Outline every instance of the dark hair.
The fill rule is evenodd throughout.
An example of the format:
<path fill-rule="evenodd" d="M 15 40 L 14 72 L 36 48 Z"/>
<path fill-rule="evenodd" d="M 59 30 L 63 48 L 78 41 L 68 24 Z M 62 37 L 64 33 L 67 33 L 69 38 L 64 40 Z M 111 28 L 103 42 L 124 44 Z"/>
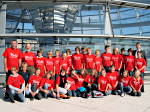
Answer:
<path fill-rule="evenodd" d="M 106 45 L 105 48 L 106 49 L 110 47 L 110 45 Z"/>
<path fill-rule="evenodd" d="M 138 45 L 138 44 L 141 45 L 141 44 L 142 43 L 138 42 L 135 44 Z"/>
<path fill-rule="evenodd" d="M 121 48 L 121 52 L 126 50 L 125 49 L 125 48 Z"/>
<path fill-rule="evenodd" d="M 130 48 L 129 47 L 128 52 L 133 52 L 133 50 L 134 49 Z"/>
<path fill-rule="evenodd" d="M 43 51 L 44 50 L 41 49 L 37 50 L 37 53 L 43 53 Z"/>
<path fill-rule="evenodd" d="M 80 47 L 78 45 L 75 49 L 76 52 L 77 48 L 80 52 Z"/>

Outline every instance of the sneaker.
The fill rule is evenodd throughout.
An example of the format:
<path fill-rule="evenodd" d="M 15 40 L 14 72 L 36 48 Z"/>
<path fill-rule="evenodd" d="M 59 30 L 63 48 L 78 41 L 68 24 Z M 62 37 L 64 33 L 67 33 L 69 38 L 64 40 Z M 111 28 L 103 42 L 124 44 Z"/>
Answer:
<path fill-rule="evenodd" d="M 16 103 L 15 102 L 14 100 L 10 98 L 10 102 L 12 103 Z"/>
<path fill-rule="evenodd" d="M 124 97 L 126 95 L 123 93 L 121 93 L 121 97 Z"/>
<path fill-rule="evenodd" d="M 29 99 L 32 101 L 35 99 L 32 97 Z"/>

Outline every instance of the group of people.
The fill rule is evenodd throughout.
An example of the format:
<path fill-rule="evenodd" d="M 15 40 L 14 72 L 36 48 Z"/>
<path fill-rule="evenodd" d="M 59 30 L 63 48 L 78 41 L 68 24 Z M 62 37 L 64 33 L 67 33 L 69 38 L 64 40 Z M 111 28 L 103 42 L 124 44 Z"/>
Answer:
<path fill-rule="evenodd" d="M 3 54 L 4 58 L 4 69 L 6 73 L 6 88 L 5 99 L 10 99 L 11 102 L 14 103 L 16 99 L 22 102 L 25 102 L 25 97 L 29 97 L 32 101 L 35 98 L 39 100 L 50 97 L 60 99 L 60 98 L 67 99 L 71 97 L 81 97 L 85 98 L 92 97 L 99 97 L 106 96 L 111 94 L 123 96 L 127 94 L 135 96 L 141 96 L 141 92 L 144 92 L 144 81 L 143 83 L 144 75 L 144 71 L 147 65 L 145 53 L 141 48 L 141 44 L 137 42 L 136 46 L 137 50 L 134 50 L 131 48 L 128 49 L 128 54 L 124 54 L 127 53 L 123 47 L 120 51 L 120 53 L 118 48 L 114 48 L 111 54 L 111 49 L 109 45 L 105 45 L 105 52 L 101 54 L 100 50 L 96 50 L 94 55 L 91 48 L 85 48 L 75 47 L 75 53 L 71 55 L 71 50 L 67 48 L 66 52 L 61 54 L 60 50 L 56 50 L 54 56 L 52 51 L 47 51 L 47 57 L 43 57 L 43 50 L 38 50 L 36 54 L 31 51 L 31 46 L 28 42 L 25 46 L 26 52 L 21 52 L 17 47 L 17 40 L 12 40 L 11 43 L 11 47 L 6 49 Z"/>

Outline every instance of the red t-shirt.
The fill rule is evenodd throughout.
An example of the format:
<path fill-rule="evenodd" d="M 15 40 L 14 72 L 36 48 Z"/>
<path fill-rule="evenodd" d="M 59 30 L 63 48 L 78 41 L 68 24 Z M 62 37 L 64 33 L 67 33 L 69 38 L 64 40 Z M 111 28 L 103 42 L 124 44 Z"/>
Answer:
<path fill-rule="evenodd" d="M 134 69 L 135 65 L 135 57 L 133 55 L 129 56 L 129 55 L 125 57 L 125 70 L 130 71 L 133 69 Z"/>
<path fill-rule="evenodd" d="M 108 74 L 106 75 L 108 78 L 110 85 L 111 83 L 112 90 L 116 89 L 116 87 L 115 86 L 119 78 L 118 72 L 115 71 L 113 72 L 106 73 Z"/>
<path fill-rule="evenodd" d="M 43 76 L 45 73 L 45 57 L 36 57 L 35 60 L 35 68 L 40 68 L 41 71 L 40 76 Z"/>
<path fill-rule="evenodd" d="M 105 77 L 101 75 L 102 76 L 99 76 L 98 80 L 98 84 L 100 84 L 100 87 L 97 89 L 100 91 L 105 92 L 107 86 L 109 82 L 108 79 L 108 77 Z"/>
<path fill-rule="evenodd" d="M 124 77 L 120 76 L 119 78 L 119 82 L 122 82 L 124 87 L 130 86 L 129 85 L 131 77 L 130 76 Z"/>
<path fill-rule="evenodd" d="M 55 74 L 60 74 L 60 63 L 61 57 L 54 57 L 54 61 L 55 69 Z"/>
<path fill-rule="evenodd" d="M 141 77 L 140 78 L 139 80 L 134 77 L 131 77 L 130 81 L 130 85 L 132 85 L 132 86 L 137 92 L 140 88 L 140 86 L 144 84 L 144 83 Z"/>
<path fill-rule="evenodd" d="M 72 56 L 67 56 L 68 60 L 68 63 L 69 67 L 72 67 Z"/>
<path fill-rule="evenodd" d="M 94 60 L 95 64 L 95 68 L 97 71 L 98 72 L 99 72 L 102 65 L 102 58 L 100 57 L 95 57 L 95 62 Z"/>
<path fill-rule="evenodd" d="M 9 76 L 7 81 L 7 85 L 11 85 L 19 89 L 21 88 L 21 86 L 24 82 L 24 80 L 22 76 L 18 74 L 19 75 L 15 77 L 11 75 Z"/>
<path fill-rule="evenodd" d="M 122 58 L 122 67 L 120 68 L 123 68 L 125 63 L 125 59 L 126 55 L 120 54 L 120 55 Z"/>
<path fill-rule="evenodd" d="M 46 71 L 53 71 L 54 73 L 54 58 L 45 58 L 45 63 Z"/>
<path fill-rule="evenodd" d="M 84 81 L 90 84 L 91 84 L 91 77 L 88 73 L 84 78 Z"/>
<path fill-rule="evenodd" d="M 139 69 L 140 69 L 144 66 L 146 66 L 146 62 L 144 58 L 136 58 L 135 61 L 135 66 Z M 144 73 L 144 69 L 143 69 L 139 72 Z"/>
<path fill-rule="evenodd" d="M 72 77 L 67 77 L 67 81 L 70 85 L 71 84 L 70 90 L 76 90 L 75 79 Z"/>
<path fill-rule="evenodd" d="M 87 54 L 83 56 L 85 57 L 84 58 L 85 68 L 88 69 L 94 69 L 94 67 L 95 55 L 91 54 L 92 55 Z"/>
<path fill-rule="evenodd" d="M 112 55 L 112 62 L 113 64 L 111 65 L 114 65 L 116 70 L 118 70 L 120 68 L 121 64 L 121 63 L 123 60 L 122 56 L 119 54 L 114 54 L 116 55 Z"/>
<path fill-rule="evenodd" d="M 27 51 L 23 53 L 22 54 L 22 62 L 26 62 L 28 65 L 29 66 L 34 66 L 34 61 L 35 57 L 36 57 L 34 53 L 30 51 L 29 52 Z"/>
<path fill-rule="evenodd" d="M 32 75 L 31 75 L 29 79 L 28 84 L 32 84 L 31 85 L 35 83 L 36 85 L 37 83 L 37 88 L 38 86 L 39 88 L 40 84 L 42 78 L 40 76 Z"/>
<path fill-rule="evenodd" d="M 83 54 L 76 54 L 76 53 L 72 55 L 72 63 L 75 70 L 79 70 L 82 69 L 83 61 Z"/>
<path fill-rule="evenodd" d="M 66 70 L 66 72 L 69 66 L 68 58 L 61 58 L 60 63 L 61 69 Z"/>
<path fill-rule="evenodd" d="M 45 84 L 48 85 L 48 90 L 50 90 L 54 88 L 54 80 L 51 80 L 46 78 L 42 78 L 40 83 L 40 87 L 43 87 Z"/>
<path fill-rule="evenodd" d="M 80 80 L 77 79 L 77 77 L 73 77 L 75 78 L 76 88 L 83 87 L 83 85 L 84 79 L 82 75 L 78 75 L 78 78 L 79 76 Z"/>
<path fill-rule="evenodd" d="M 8 70 L 11 70 L 12 67 L 16 67 L 18 70 L 19 66 L 19 59 L 21 59 L 22 55 L 21 51 L 18 49 L 7 48 L 4 52 L 2 56 L 4 56 L 7 60 L 7 66 Z"/>
<path fill-rule="evenodd" d="M 107 67 L 111 66 L 112 58 L 112 54 L 110 53 L 103 53 L 102 56 L 102 60 L 103 66 L 107 66 Z"/>

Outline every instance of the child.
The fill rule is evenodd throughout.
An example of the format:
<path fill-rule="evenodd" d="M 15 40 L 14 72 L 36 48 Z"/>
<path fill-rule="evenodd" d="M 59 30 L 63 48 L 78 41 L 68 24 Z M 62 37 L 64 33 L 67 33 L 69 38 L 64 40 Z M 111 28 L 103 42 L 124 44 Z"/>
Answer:
<path fill-rule="evenodd" d="M 138 58 L 135 59 L 135 69 L 140 71 L 141 73 L 142 80 L 144 80 L 144 73 L 147 63 L 146 65 L 146 61 L 143 57 L 142 59 L 142 54 L 139 50 L 137 53 Z M 141 92 L 144 92 L 144 84 L 141 89 Z"/>
<path fill-rule="evenodd" d="M 35 59 L 35 66 L 36 70 L 38 68 L 41 70 L 40 73 L 41 78 L 45 73 L 46 72 L 45 67 L 45 58 L 43 56 L 43 49 L 42 51 L 41 49 L 37 51 L 37 57 Z"/>
<path fill-rule="evenodd" d="M 53 54 L 50 50 L 48 53 L 47 51 L 47 58 L 45 58 L 45 67 L 47 72 L 50 71 L 52 71 L 55 75 L 54 71 L 55 71 L 54 61 Z"/>
<path fill-rule="evenodd" d="M 118 93 L 117 89 L 118 83 L 118 79 L 119 75 L 118 72 L 115 71 L 115 67 L 112 65 L 110 68 L 110 72 L 108 73 L 107 74 L 108 79 L 112 89 L 112 94 L 117 95 Z"/>
<path fill-rule="evenodd" d="M 54 80 L 50 79 L 53 74 L 53 72 L 49 71 L 49 73 L 48 71 L 42 79 L 41 78 L 40 87 L 39 85 L 40 92 L 44 98 L 48 98 L 48 96 L 55 98 L 56 96 L 55 92 L 53 91 L 54 85 Z"/>
<path fill-rule="evenodd" d="M 60 50 L 56 50 L 55 53 L 56 56 L 54 58 L 55 72 L 54 70 L 55 76 L 55 80 L 56 78 L 60 73 L 60 61 L 61 59 L 60 54 Z"/>
<path fill-rule="evenodd" d="M 29 79 L 28 83 L 26 87 L 26 96 L 27 94 L 30 98 L 30 100 L 34 100 L 34 98 L 38 99 L 39 101 L 42 97 L 40 93 L 39 95 L 39 85 L 41 80 L 41 76 L 40 75 L 41 69 L 37 68 L 34 75 L 31 75 Z"/>
<path fill-rule="evenodd" d="M 92 92 L 93 90 L 97 90 L 98 86 L 97 84 L 98 78 L 98 74 L 96 69 L 93 69 L 91 73 L 90 80 L 91 88 Z"/>
<path fill-rule="evenodd" d="M 78 47 L 75 48 L 76 53 L 75 53 L 72 55 L 72 59 L 73 69 L 77 71 L 77 73 L 80 73 L 80 70 L 83 69 L 83 54 L 80 53 L 80 48 Z"/>
<path fill-rule="evenodd" d="M 67 77 L 67 83 L 70 84 L 70 88 L 68 90 L 68 95 L 71 96 L 76 97 L 77 95 L 76 96 L 76 91 L 75 78 L 73 78 L 77 75 L 75 70 L 72 70 L 71 73 L 70 77 Z"/>
<path fill-rule="evenodd" d="M 63 52 L 62 57 L 60 61 L 60 70 L 65 70 L 68 75 L 69 72 L 69 64 L 68 60 L 67 55 L 68 54 L 64 53 Z"/>
<path fill-rule="evenodd" d="M 66 99 L 71 98 L 67 96 L 67 87 L 66 89 L 67 80 L 66 71 L 65 70 L 61 70 L 60 77 L 59 75 L 56 79 L 56 92 L 58 100 L 59 98 L 63 98 Z"/>
<path fill-rule="evenodd" d="M 69 65 L 69 70 L 73 69 L 72 68 L 72 59 L 71 50 L 69 49 L 67 49 L 66 52 Z"/>
<path fill-rule="evenodd" d="M 123 59 L 119 53 L 118 52 L 118 48 L 114 48 L 113 51 L 112 59 L 112 63 L 115 67 L 115 70 L 119 72 L 120 72 L 121 66 L 122 68 L 122 63 Z"/>
<path fill-rule="evenodd" d="M 80 97 L 85 97 L 85 95 L 87 92 L 86 88 L 84 86 L 84 82 L 86 75 L 86 70 L 85 69 L 81 69 L 80 74 L 79 75 L 75 75 L 74 78 L 75 78 L 75 82 L 77 90 L 77 96 Z"/>
<path fill-rule="evenodd" d="M 105 69 L 102 69 L 101 74 L 98 79 L 98 90 L 103 93 L 104 96 L 110 95 L 112 91 L 110 89 L 110 85 L 108 79 L 107 75 L 106 77 L 106 73 Z"/>
<path fill-rule="evenodd" d="M 25 81 L 25 85 L 27 85 L 30 75 L 30 73 L 27 69 L 28 66 L 26 62 L 24 62 L 23 61 L 22 66 L 18 73 L 23 77 Z"/>
<path fill-rule="evenodd" d="M 102 54 L 102 59 L 103 67 L 105 68 L 106 72 L 109 72 L 109 69 L 112 64 L 112 54 L 110 52 L 110 47 L 111 46 L 107 45 L 105 47 L 105 53 Z"/>
<path fill-rule="evenodd" d="M 135 96 L 141 96 L 141 90 L 142 86 L 144 83 L 141 77 L 140 78 L 140 74 L 141 74 L 139 70 L 136 70 L 134 75 L 132 78 L 131 76 L 130 85 L 132 89 L 132 95 Z"/>
<path fill-rule="evenodd" d="M 124 71 L 125 59 L 125 55 L 126 57 L 125 52 L 125 48 L 121 48 L 121 53 L 120 54 L 122 58 L 122 65 L 120 71 L 120 75 L 122 75 Z"/>
<path fill-rule="evenodd" d="M 25 97 L 23 93 L 23 92 L 25 88 L 25 82 L 22 76 L 17 73 L 17 68 L 16 67 L 12 67 L 11 69 L 11 73 L 13 73 L 9 76 L 7 81 L 8 89 L 7 91 L 11 102 L 14 103 L 15 103 L 14 98 L 16 95 L 18 97 L 19 101 L 24 102 L 25 102 Z"/>
<path fill-rule="evenodd" d="M 90 48 L 87 49 L 88 53 L 85 55 L 84 56 L 84 67 L 89 73 L 93 70 L 91 69 L 94 69 L 95 64 L 94 60 L 95 62 L 95 55 L 92 54 L 92 49 Z"/>
<path fill-rule="evenodd" d="M 98 73 L 99 76 L 101 74 L 101 70 L 103 67 L 102 63 L 102 59 L 100 55 L 100 50 L 96 50 L 95 53 L 95 57 L 96 55 L 94 62 L 95 62 L 95 66 L 94 69 L 96 69 Z"/>
<path fill-rule="evenodd" d="M 132 48 L 129 48 L 128 50 L 128 54 L 125 58 L 125 66 L 124 67 L 127 72 L 128 70 L 129 75 L 132 76 L 133 74 L 134 69 L 135 65 L 135 58 L 132 54 L 133 51 Z"/>
<path fill-rule="evenodd" d="M 120 76 L 119 81 L 119 85 L 118 83 L 119 90 L 122 92 L 120 94 L 122 97 L 125 96 L 125 93 L 130 94 L 132 90 L 130 86 L 129 87 L 130 78 L 132 77 L 129 76 L 127 71 L 125 71 L 124 70 L 123 75 Z"/>

